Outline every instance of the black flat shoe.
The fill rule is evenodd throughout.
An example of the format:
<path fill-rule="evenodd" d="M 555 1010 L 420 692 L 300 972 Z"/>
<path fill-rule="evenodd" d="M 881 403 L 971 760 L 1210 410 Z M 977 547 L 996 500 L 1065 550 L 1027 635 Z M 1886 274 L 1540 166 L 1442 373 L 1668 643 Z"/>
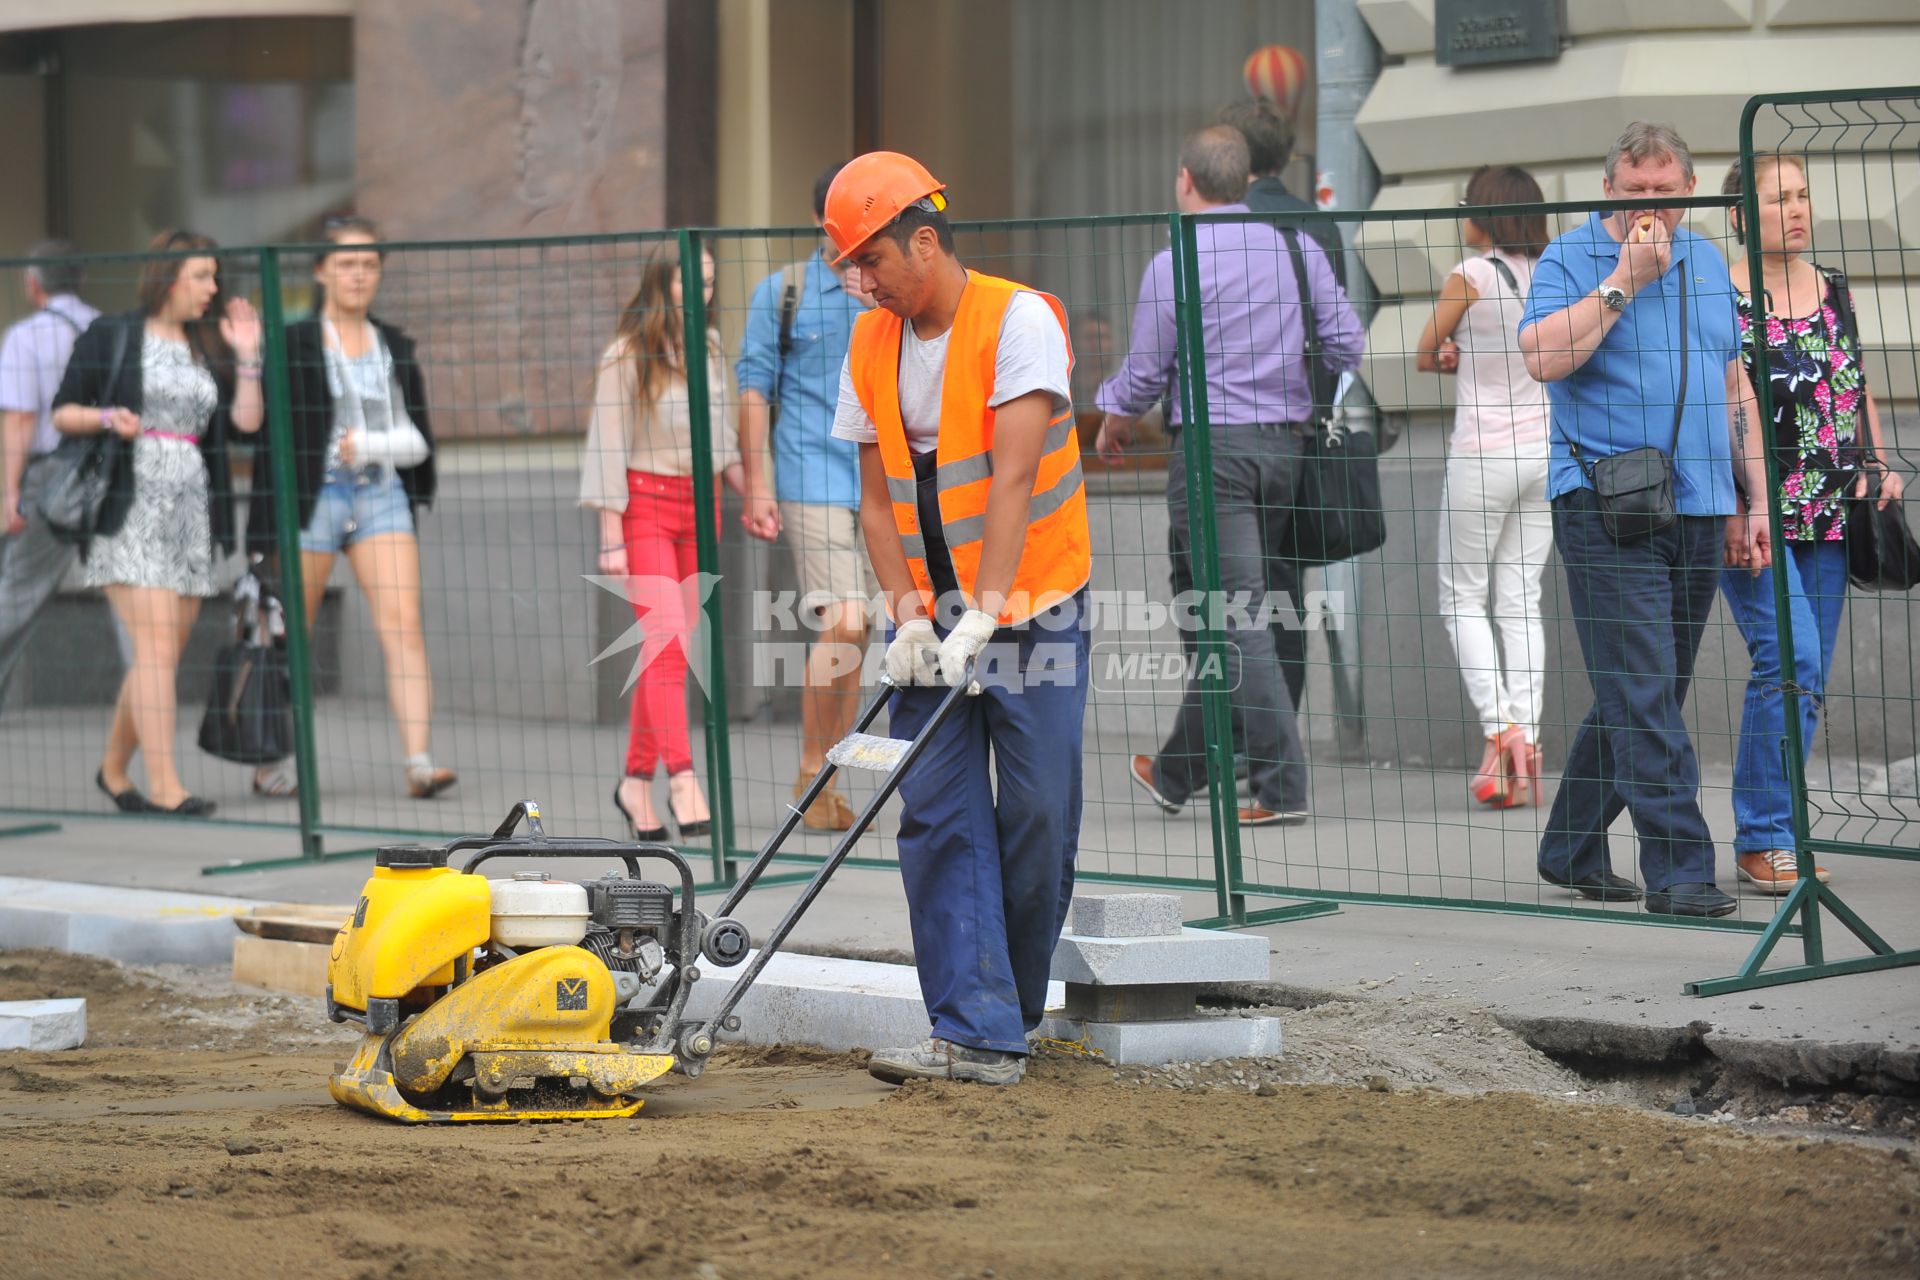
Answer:
<path fill-rule="evenodd" d="M 630 813 L 624 808 L 619 799 L 620 783 L 616 783 L 613 793 L 613 805 L 621 815 L 636 841 L 641 842 L 663 843 L 667 841 L 669 833 L 666 827 L 662 826 L 643 830 L 637 827 Z"/>
<path fill-rule="evenodd" d="M 1543 867 L 1537 868 L 1540 879 L 1555 886 L 1572 889 L 1586 899 L 1607 902 L 1638 901 L 1642 895 L 1641 889 L 1632 881 L 1610 872 L 1605 872 L 1572 879 L 1561 878 Z"/>
<path fill-rule="evenodd" d="M 140 813 L 152 811 L 154 807 L 149 803 L 136 787 L 131 786 L 120 792 L 113 792 L 105 782 L 103 770 L 97 770 L 95 782 L 98 789 L 109 798 L 122 813 Z"/>
<path fill-rule="evenodd" d="M 189 795 L 173 808 L 165 808 L 147 801 L 145 812 L 160 815 L 190 817 L 203 817 L 212 815 L 218 807 L 216 802 L 197 796 Z"/>
<path fill-rule="evenodd" d="M 1662 891 L 1648 892 L 1644 908 L 1647 913 L 1691 917 L 1718 917 L 1730 914 L 1737 910 L 1739 902 L 1710 883 L 1699 882 L 1670 885 Z"/>

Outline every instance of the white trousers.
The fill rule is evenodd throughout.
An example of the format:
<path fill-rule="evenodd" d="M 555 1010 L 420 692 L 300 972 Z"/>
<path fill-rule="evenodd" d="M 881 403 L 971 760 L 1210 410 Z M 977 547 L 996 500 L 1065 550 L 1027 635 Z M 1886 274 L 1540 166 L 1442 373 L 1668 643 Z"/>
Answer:
<path fill-rule="evenodd" d="M 1497 735 L 1510 724 L 1520 726 L 1529 742 L 1537 742 L 1545 678 L 1545 639 L 1540 610 L 1541 579 L 1553 540 L 1551 512 L 1545 496 L 1549 462 L 1542 442 L 1537 455 L 1454 453 L 1448 459 L 1439 528 L 1439 606 L 1462 671 L 1468 698 L 1487 736 Z"/>

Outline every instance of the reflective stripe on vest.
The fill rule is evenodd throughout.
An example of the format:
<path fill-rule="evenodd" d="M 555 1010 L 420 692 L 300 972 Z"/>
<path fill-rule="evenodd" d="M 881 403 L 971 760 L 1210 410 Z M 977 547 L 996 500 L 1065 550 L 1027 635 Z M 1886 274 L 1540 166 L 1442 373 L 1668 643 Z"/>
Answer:
<path fill-rule="evenodd" d="M 971 271 L 948 337 L 934 480 L 944 535 L 958 582 L 970 608 L 985 532 L 985 506 L 992 476 L 993 389 L 1001 324 L 1012 299 L 1024 286 Z M 1037 468 L 1028 516 L 1027 537 L 1001 624 L 1022 622 L 1085 585 L 1091 573 L 1083 468 L 1071 408 L 1050 419 Z M 905 322 L 882 308 L 857 319 L 850 350 L 850 372 L 856 393 L 876 429 L 890 503 L 915 584 L 931 612 L 933 593 L 917 506 L 917 482 L 899 406 L 898 369 Z M 1050 295 L 1038 294 L 1047 304 L 1066 334 L 1065 308 Z"/>

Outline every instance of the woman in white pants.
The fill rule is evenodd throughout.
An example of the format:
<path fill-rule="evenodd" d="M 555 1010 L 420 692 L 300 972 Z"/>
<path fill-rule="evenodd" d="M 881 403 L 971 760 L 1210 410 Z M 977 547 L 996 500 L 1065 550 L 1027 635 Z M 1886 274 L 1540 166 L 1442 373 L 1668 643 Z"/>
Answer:
<path fill-rule="evenodd" d="M 1546 388 L 1528 375 L 1514 337 L 1538 256 L 1550 239 L 1544 214 L 1488 212 L 1464 218 L 1463 241 L 1479 253 L 1453 268 L 1418 342 L 1417 365 L 1425 372 L 1457 373 L 1455 422 L 1450 442 L 1439 530 L 1439 604 L 1487 745 L 1469 787 L 1473 800 L 1501 809 L 1540 800 L 1539 724 L 1544 684 L 1544 633 L 1540 611 L 1541 578 L 1552 543 L 1551 516 L 1545 493 L 1548 471 L 1549 408 Z M 1483 167 L 1470 179 L 1462 206 L 1479 207 L 1542 203 L 1541 188 L 1523 168 Z"/>

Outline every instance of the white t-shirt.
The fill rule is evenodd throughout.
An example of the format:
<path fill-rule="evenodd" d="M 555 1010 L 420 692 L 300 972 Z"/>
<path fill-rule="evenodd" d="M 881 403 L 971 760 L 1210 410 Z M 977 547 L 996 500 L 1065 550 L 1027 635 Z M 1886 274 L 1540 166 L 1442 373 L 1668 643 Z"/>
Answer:
<path fill-rule="evenodd" d="M 1453 336 L 1461 351 L 1456 378 L 1456 417 L 1450 445 L 1454 451 L 1476 453 L 1520 451 L 1545 457 L 1550 408 L 1547 388 L 1529 375 L 1516 337 L 1536 259 L 1492 249 L 1488 255 L 1464 260 L 1450 274 L 1461 274 L 1478 296 L 1467 308 Z M 1519 290 L 1510 287 L 1491 259 L 1494 255 L 1512 271 Z"/>
<path fill-rule="evenodd" d="M 989 403 L 990 409 L 1038 390 L 1050 391 L 1056 416 L 1071 407 L 1070 365 L 1065 334 L 1050 306 L 1038 294 L 1023 290 L 1015 294 L 1003 318 L 996 358 L 994 391 Z M 903 326 L 899 375 L 900 408 L 909 448 L 918 454 L 933 450 L 937 443 L 947 349 L 952 329 L 929 341 L 918 338 L 910 322 Z M 862 444 L 877 444 L 877 431 L 854 390 L 849 362 L 843 364 L 832 436 Z"/>

